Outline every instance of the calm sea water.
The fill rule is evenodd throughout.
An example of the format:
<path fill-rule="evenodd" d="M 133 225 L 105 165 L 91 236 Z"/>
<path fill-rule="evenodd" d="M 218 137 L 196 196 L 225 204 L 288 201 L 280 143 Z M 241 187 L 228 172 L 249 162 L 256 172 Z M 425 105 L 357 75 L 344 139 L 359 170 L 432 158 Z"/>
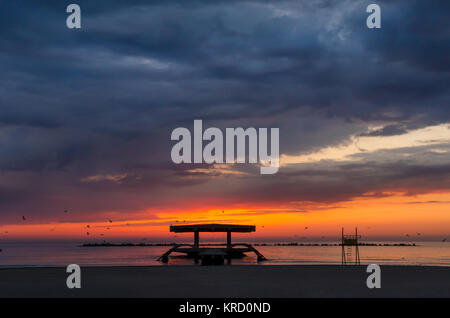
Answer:
<path fill-rule="evenodd" d="M 0 247 L 4 250 L 0 253 L 0 267 L 51 266 L 66 266 L 73 263 L 85 266 L 108 266 L 131 265 L 143 266 L 148 265 L 157 265 L 168 266 L 155 260 L 170 247 L 81 247 L 74 243 L 2 243 Z M 361 263 L 366 264 L 372 263 L 381 264 L 403 265 L 450 266 L 450 243 L 442 242 L 423 242 L 413 246 L 365 246 L 359 247 Z M 341 260 L 341 247 L 337 246 L 258 246 L 256 247 L 269 261 L 258 263 L 262 265 L 311 264 L 339 264 Z M 168 265 L 194 265 L 193 260 L 178 256 L 174 256 L 169 259 Z M 233 265 L 239 265 L 258 264 L 254 255 L 250 253 L 246 258 L 231 261 Z"/>

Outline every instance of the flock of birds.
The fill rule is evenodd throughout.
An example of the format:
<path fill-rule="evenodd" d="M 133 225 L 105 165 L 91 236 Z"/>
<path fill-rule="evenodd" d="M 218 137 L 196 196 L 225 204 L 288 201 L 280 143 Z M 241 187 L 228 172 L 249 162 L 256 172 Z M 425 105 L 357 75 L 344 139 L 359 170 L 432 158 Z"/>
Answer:
<path fill-rule="evenodd" d="M 88 230 L 86 233 L 87 237 L 88 235 L 89 237 L 90 233 Z M 109 223 L 113 223 L 113 222 L 110 218 L 108 221 Z M 90 227 L 89 223 L 86 227 L 86 228 L 90 228 Z M 110 230 L 110 227 L 106 227 L 107 230 Z M 99 235 L 104 236 L 104 234 L 102 233 Z"/>
<path fill-rule="evenodd" d="M 26 221 L 26 218 L 23 214 L 22 219 L 22 221 Z M 90 236 L 90 232 L 88 231 L 86 231 L 86 235 L 89 236 Z M 447 242 L 447 238 L 445 238 L 441 241 L 443 242 Z M 114 222 L 110 219 L 108 219 L 109 224 Z M 417 232 L 416 234 L 417 236 L 421 236 L 421 233 Z M 306 225 L 304 228 L 304 230 L 308 230 L 309 229 Z M 69 212 L 66 208 L 66 210 L 64 210 L 64 213 L 68 213 Z M 90 228 L 90 224 L 86 225 L 86 228 Z M 405 234 L 406 237 L 410 237 L 410 235 L 409 234 Z M 179 223 L 180 221 L 176 219 L 176 223 Z M 53 231 L 56 229 L 54 228 L 53 228 L 49 231 Z M 107 230 L 110 230 L 110 227 L 106 227 Z M 5 234 L 7 234 L 10 232 L 6 231 L 5 230 Z M 104 236 L 103 232 L 99 235 Z M 182 222 L 185 223 L 186 221 L 187 220 L 183 220 Z M 222 213 L 225 213 L 225 211 L 222 211 Z M 146 238 L 143 238 L 143 240 L 146 240 Z M 260 226 L 263 228 L 264 228 L 264 226 Z M 129 225 L 128 223 L 125 225 Z M 370 229 L 370 228 L 371 227 L 367 228 Z"/>
<path fill-rule="evenodd" d="M 27 219 L 24 214 L 23 216 L 22 214 L 22 220 L 24 223 Z M 88 231 L 86 231 L 86 235 L 89 236 L 90 236 L 91 233 Z M 110 219 L 108 219 L 109 224 L 114 222 Z M 55 231 L 55 228 L 51 228 L 50 230 L 51 232 Z M 68 213 L 69 212 L 66 208 L 66 210 L 64 210 L 64 213 Z M 86 228 L 90 228 L 90 224 L 86 225 Z M 4 231 L 5 234 L 9 234 L 9 232 L 8 231 Z M 110 230 L 110 227 L 106 227 L 107 230 Z M 99 235 L 104 236 L 104 234 L 102 233 Z M 125 225 L 129 225 L 128 223 Z"/>

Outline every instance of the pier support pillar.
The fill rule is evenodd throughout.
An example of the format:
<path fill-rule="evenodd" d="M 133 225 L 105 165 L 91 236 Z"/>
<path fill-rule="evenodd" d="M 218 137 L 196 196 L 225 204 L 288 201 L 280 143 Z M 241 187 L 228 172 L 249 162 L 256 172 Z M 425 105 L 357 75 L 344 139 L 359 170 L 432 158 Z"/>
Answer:
<path fill-rule="evenodd" d="M 196 231 L 194 233 L 194 246 L 198 248 L 199 246 L 199 233 L 200 232 Z"/>
<path fill-rule="evenodd" d="M 229 230 L 227 233 L 227 248 L 231 248 L 232 247 L 231 243 L 232 245 L 231 240 L 231 233 Z"/>

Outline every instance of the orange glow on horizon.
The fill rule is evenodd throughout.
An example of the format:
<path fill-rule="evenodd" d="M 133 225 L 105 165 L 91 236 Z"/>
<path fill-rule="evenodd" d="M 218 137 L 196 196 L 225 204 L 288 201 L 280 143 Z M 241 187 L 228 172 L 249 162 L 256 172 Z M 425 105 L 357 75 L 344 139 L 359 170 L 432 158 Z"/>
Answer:
<path fill-rule="evenodd" d="M 391 193 L 384 197 L 360 197 L 350 201 L 337 203 L 330 205 L 297 202 L 284 206 L 233 208 L 223 210 L 208 208 L 198 211 L 186 210 L 156 213 L 152 212 L 158 218 L 112 222 L 70 223 L 28 224 L 0 225 L 0 239 L 74 239 L 98 241 L 102 240 L 135 238 L 171 241 L 175 240 L 175 235 L 169 232 L 169 224 L 198 223 L 223 223 L 250 224 L 258 226 L 256 232 L 238 237 L 243 240 L 247 238 L 258 239 L 284 237 L 295 239 L 329 237 L 338 237 L 342 226 L 352 232 L 356 226 L 365 237 L 375 237 L 392 236 L 403 237 L 407 234 L 413 236 L 444 236 L 450 234 L 450 192 L 438 192 L 412 196 L 406 196 L 400 193 Z M 176 235 L 180 239 L 190 240 L 190 235 Z M 203 237 L 212 237 L 215 235 L 206 235 Z"/>

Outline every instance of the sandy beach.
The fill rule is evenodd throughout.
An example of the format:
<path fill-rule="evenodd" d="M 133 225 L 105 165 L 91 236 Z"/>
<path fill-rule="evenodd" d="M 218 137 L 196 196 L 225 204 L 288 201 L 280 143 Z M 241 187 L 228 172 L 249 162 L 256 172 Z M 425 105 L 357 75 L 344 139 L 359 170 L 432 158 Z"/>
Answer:
<path fill-rule="evenodd" d="M 241 297 L 299 298 L 306 297 L 450 297 L 450 267 L 390 266 L 381 266 L 381 288 L 371 290 L 366 287 L 366 266 L 341 266 L 316 265 L 312 266 L 160 266 L 138 267 L 83 267 L 81 276 L 82 288 L 69 290 L 66 286 L 67 275 L 63 267 L 31 268 L 0 268 L 0 297 L 134 297 L 167 298 L 178 297 L 182 298 Z"/>

